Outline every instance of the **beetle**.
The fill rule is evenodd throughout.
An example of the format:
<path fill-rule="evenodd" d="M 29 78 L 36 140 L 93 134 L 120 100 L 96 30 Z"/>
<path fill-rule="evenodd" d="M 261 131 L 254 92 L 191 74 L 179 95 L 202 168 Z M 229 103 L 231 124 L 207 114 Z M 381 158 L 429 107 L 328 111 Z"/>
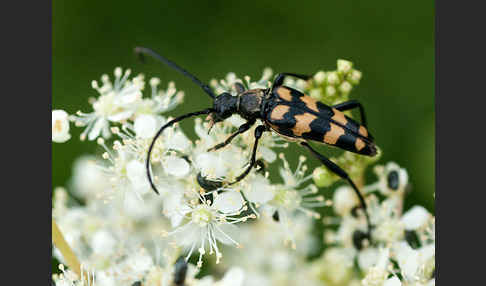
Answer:
<path fill-rule="evenodd" d="M 147 153 L 146 166 L 147 175 L 152 188 L 158 195 L 158 191 L 152 180 L 150 169 L 150 157 L 152 149 L 157 139 L 165 129 L 182 120 L 199 115 L 207 115 L 210 122 L 210 130 L 213 125 L 226 119 L 237 113 L 247 121 L 241 126 L 223 142 L 212 147 L 207 151 L 215 151 L 229 144 L 237 136 L 249 130 L 259 119 L 262 123 L 255 128 L 254 135 L 255 139 L 249 164 L 247 168 L 232 182 L 224 183 L 228 185 L 235 184 L 247 176 L 256 163 L 256 153 L 259 140 L 264 132 L 274 132 L 288 140 L 297 142 L 308 150 L 316 158 L 332 172 L 348 182 L 358 197 L 367 221 L 368 234 L 371 234 L 371 226 L 364 198 L 354 182 L 345 171 L 326 157 L 318 152 L 310 145 L 309 141 L 331 145 L 355 153 L 367 156 L 375 156 L 378 152 L 372 136 L 368 131 L 364 109 L 360 102 L 351 100 L 332 106 L 328 106 L 297 90 L 283 85 L 285 77 L 289 76 L 305 80 L 309 80 L 313 76 L 291 73 L 281 73 L 277 75 L 270 88 L 262 89 L 261 88 L 248 90 L 240 83 L 235 83 L 236 97 L 226 91 L 216 96 L 208 85 L 204 84 L 196 77 L 178 65 L 150 49 L 136 46 L 135 51 L 142 59 L 145 54 L 154 58 L 186 76 L 203 89 L 204 92 L 212 98 L 213 106 L 202 110 L 188 113 L 172 119 L 160 128 L 152 141 Z M 343 111 L 349 110 L 359 108 L 361 119 L 360 123 L 345 115 Z"/>

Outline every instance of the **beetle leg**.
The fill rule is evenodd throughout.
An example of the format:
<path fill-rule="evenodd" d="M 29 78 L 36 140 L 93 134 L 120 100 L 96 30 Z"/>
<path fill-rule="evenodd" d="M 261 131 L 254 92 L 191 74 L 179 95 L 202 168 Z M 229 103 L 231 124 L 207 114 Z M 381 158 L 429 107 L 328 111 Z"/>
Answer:
<path fill-rule="evenodd" d="M 361 119 L 361 125 L 364 125 L 362 126 L 367 127 L 367 123 L 365 114 L 363 106 L 356 100 L 350 100 L 333 106 L 332 107 L 338 109 L 336 110 L 343 111 L 350 110 L 355 108 L 359 108 Z"/>
<path fill-rule="evenodd" d="M 259 168 L 257 170 L 258 173 L 265 174 L 266 169 L 266 165 L 264 161 L 261 159 L 257 160 L 256 160 L 255 164 L 255 168 Z"/>
<path fill-rule="evenodd" d="M 251 128 L 251 126 L 255 123 L 254 119 L 253 121 L 249 121 L 241 125 L 237 131 L 229 136 L 225 141 L 216 145 L 212 147 L 207 150 L 208 152 L 217 150 L 229 144 L 236 136 L 245 132 Z"/>
<path fill-rule="evenodd" d="M 255 164 L 256 160 L 256 154 L 258 143 L 259 140 L 263 133 L 263 132 L 267 131 L 267 127 L 264 125 L 259 125 L 255 130 L 255 134 L 254 132 L 255 138 L 255 142 L 253 148 L 252 154 L 249 166 L 247 168 L 242 174 L 238 176 L 234 182 L 229 183 L 229 185 L 235 184 L 236 183 L 240 181 L 247 176 Z"/>
<path fill-rule="evenodd" d="M 367 207 L 364 198 L 354 183 L 349 177 L 349 176 L 343 169 L 321 154 L 316 151 L 306 142 L 301 142 L 301 145 L 309 149 L 314 156 L 332 172 L 336 174 L 347 181 L 351 186 L 354 190 L 360 200 L 361 206 L 363 209 L 366 217 L 368 233 L 369 237 L 371 237 L 371 225 L 368 213 L 367 212 Z"/>
<path fill-rule="evenodd" d="M 279 73 L 273 83 L 273 88 L 283 85 L 284 80 L 286 76 L 290 76 L 305 80 L 312 78 L 312 76 L 308 75 L 297 74 L 291 73 Z"/>
<path fill-rule="evenodd" d="M 191 117 L 205 114 L 209 114 L 215 110 L 211 108 L 208 108 L 203 110 L 189 113 L 180 116 L 173 119 L 165 124 L 158 130 L 151 143 L 147 152 L 146 163 L 145 165 L 146 169 L 147 176 L 151 187 L 158 195 L 159 193 L 153 181 L 150 167 L 151 153 L 155 145 L 156 141 L 165 129 L 173 125 L 178 122 Z"/>

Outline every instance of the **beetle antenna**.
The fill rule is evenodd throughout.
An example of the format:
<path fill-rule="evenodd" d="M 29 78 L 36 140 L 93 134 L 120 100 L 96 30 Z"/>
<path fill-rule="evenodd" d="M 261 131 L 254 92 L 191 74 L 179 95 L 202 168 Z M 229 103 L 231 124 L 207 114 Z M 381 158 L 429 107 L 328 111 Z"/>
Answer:
<path fill-rule="evenodd" d="M 204 90 L 210 97 L 214 99 L 216 97 L 215 95 L 209 86 L 203 83 L 196 77 L 184 69 L 173 62 L 162 56 L 158 54 L 152 50 L 144 47 L 136 47 L 135 52 L 140 58 L 143 62 L 143 54 L 147 54 L 151 56 L 161 62 L 176 70 L 190 79 Z"/>
<path fill-rule="evenodd" d="M 154 191 L 158 194 L 159 194 L 158 190 L 153 182 L 152 177 L 150 170 L 150 163 L 151 153 L 156 141 L 165 129 L 169 127 L 178 122 L 190 117 L 195 116 L 206 114 L 208 114 L 215 111 L 211 108 L 208 108 L 201 111 L 193 112 L 182 115 L 168 122 L 160 128 L 154 137 L 151 143 L 147 153 L 146 164 L 146 169 L 148 178 L 151 186 Z"/>

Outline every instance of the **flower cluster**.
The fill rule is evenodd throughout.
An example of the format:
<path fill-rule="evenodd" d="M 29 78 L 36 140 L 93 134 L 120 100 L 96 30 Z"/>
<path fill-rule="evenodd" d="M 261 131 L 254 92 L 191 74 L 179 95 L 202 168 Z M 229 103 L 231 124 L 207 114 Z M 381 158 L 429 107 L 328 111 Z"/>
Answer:
<path fill-rule="evenodd" d="M 286 78 L 285 85 L 303 90 L 312 97 L 328 105 L 334 105 L 342 102 L 348 100 L 350 92 L 351 92 L 354 86 L 358 85 L 361 79 L 362 75 L 360 71 L 353 68 L 353 63 L 347 60 L 339 59 L 337 62 L 337 69 L 329 71 L 318 71 L 311 80 L 305 81 L 301 79 Z"/>
<path fill-rule="evenodd" d="M 237 137 L 229 145 L 214 151 L 207 151 L 225 140 L 245 122 L 237 114 L 215 125 L 208 133 L 210 123 L 200 118 L 193 119 L 196 139 L 192 139 L 177 125 L 165 130 L 155 143 L 151 155 L 151 171 L 160 196 L 151 191 L 145 167 L 147 152 L 158 129 L 172 118 L 163 114 L 181 104 L 184 94 L 170 82 L 165 90 L 159 89 L 160 79 L 149 79 L 150 95 L 144 98 L 145 78 L 142 74 L 130 79 L 130 71 L 116 68 L 114 81 L 104 74 L 100 83 L 93 81 L 92 86 L 100 96 L 91 100 L 93 111 L 69 116 L 63 111 L 53 111 L 53 142 L 65 142 L 70 138 L 68 118 L 83 129 L 81 139 L 95 140 L 102 150 L 100 155 L 84 155 L 75 162 L 72 178 L 66 188 L 59 187 L 54 191 L 53 217 L 88 276 L 79 275 L 61 265 L 63 274 L 54 276 L 57 285 L 174 285 L 178 279 L 180 285 L 294 285 L 297 278 L 305 285 L 420 285 L 433 285 L 435 248 L 434 217 L 419 205 L 402 214 L 403 201 L 407 191 L 408 177 L 406 171 L 394 163 L 374 167 L 378 181 L 365 185 L 364 175 L 366 168 L 377 160 L 346 153 L 334 158 L 356 181 L 365 195 L 373 228 L 372 237 L 366 235 L 366 221 L 357 197 L 347 185 L 338 187 L 331 198 L 324 197 L 320 188 L 333 186 L 339 178 L 321 167 L 309 171 L 304 155 L 296 162 L 288 162 L 282 152 L 289 143 L 274 133 L 264 133 L 259 143 L 256 168 L 241 182 L 231 185 L 225 183 L 236 179 L 247 167 L 254 143 L 253 128 Z M 359 82 L 361 75 L 348 61 L 339 60 L 337 71 L 319 72 L 309 82 L 291 81 L 286 83 L 328 103 L 346 100 L 353 86 Z M 242 80 L 232 73 L 222 80 L 212 80 L 211 85 L 216 93 L 227 92 L 236 94 L 235 82 L 250 88 L 268 88 L 274 74 L 268 67 L 256 82 L 246 75 Z M 204 261 L 220 273 L 227 273 L 220 279 L 208 275 L 201 277 L 200 271 Z M 276 181 L 270 179 L 268 168 L 275 165 L 281 177 Z M 324 239 L 315 237 L 315 225 L 324 225 Z M 60 248 L 54 248 L 53 255 L 66 264 Z M 310 261 L 309 256 L 319 257 Z"/>
<path fill-rule="evenodd" d="M 421 206 L 414 206 L 404 213 L 402 211 L 404 199 L 407 193 L 408 177 L 406 170 L 400 167 L 395 163 L 391 162 L 385 165 L 377 165 L 374 169 L 377 178 L 376 182 L 364 186 L 373 228 L 372 237 L 366 235 L 366 223 L 359 207 L 359 200 L 351 188 L 345 185 L 337 188 L 330 203 L 335 214 L 323 217 L 322 222 L 326 225 L 323 237 L 324 249 L 318 256 L 319 239 L 312 235 L 313 221 L 307 216 L 301 216 L 295 220 L 292 230 L 296 236 L 294 238 L 297 248 L 293 251 L 280 242 L 287 234 L 279 229 L 276 219 L 262 219 L 253 224 L 240 228 L 240 238 L 243 243 L 249 241 L 259 243 L 243 252 L 228 250 L 230 264 L 246 270 L 244 285 L 295 285 L 297 280 L 299 285 L 310 285 L 339 286 L 343 285 L 412 286 L 420 285 L 429 286 L 435 285 L 435 217 Z"/>

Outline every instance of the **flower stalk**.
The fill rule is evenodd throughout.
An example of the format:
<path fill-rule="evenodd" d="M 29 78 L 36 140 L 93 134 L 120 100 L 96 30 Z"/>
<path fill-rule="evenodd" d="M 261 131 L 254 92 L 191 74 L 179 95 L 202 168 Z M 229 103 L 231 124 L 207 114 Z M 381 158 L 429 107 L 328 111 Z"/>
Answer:
<path fill-rule="evenodd" d="M 57 247 L 63 256 L 68 267 L 78 275 L 78 277 L 81 277 L 81 269 L 80 264 L 76 256 L 71 248 L 64 238 L 63 234 L 56 223 L 54 219 L 52 219 L 52 240 L 53 244 Z"/>

